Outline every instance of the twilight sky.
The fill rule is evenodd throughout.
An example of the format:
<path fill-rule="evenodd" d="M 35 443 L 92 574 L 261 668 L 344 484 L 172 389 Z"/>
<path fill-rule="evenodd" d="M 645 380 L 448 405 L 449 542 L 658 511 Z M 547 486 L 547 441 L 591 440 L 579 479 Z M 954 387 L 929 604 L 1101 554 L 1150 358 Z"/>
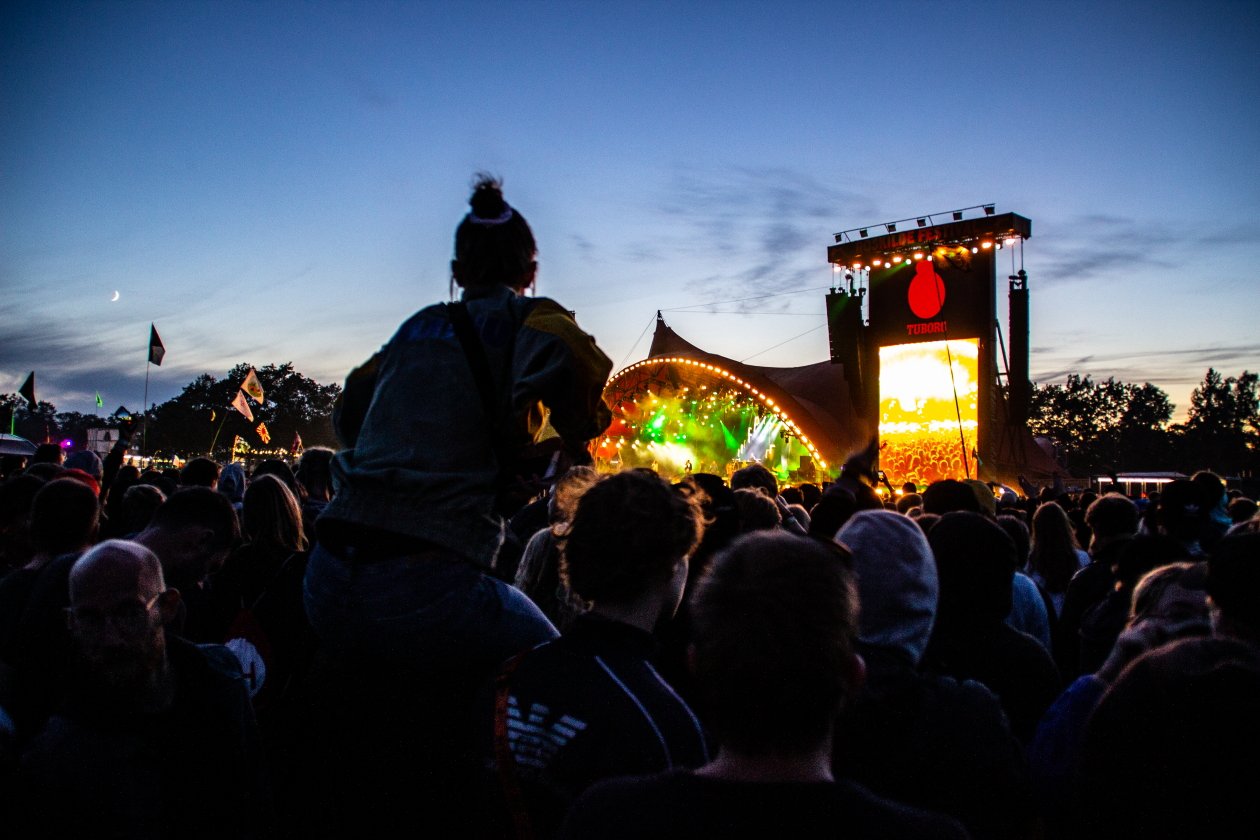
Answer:
<path fill-rule="evenodd" d="M 507 199 L 528 217 L 540 244 L 539 293 L 563 302 L 620 367 L 645 357 L 656 310 L 685 338 L 712 352 L 763 365 L 807 364 L 827 358 L 823 295 L 833 278 L 825 253 L 835 231 L 985 203 L 1032 218 L 1034 231 L 1023 252 L 1032 291 L 1032 374 L 1037 383 L 1061 381 L 1070 371 L 1160 385 L 1184 414 L 1190 391 L 1211 364 L 1229 375 L 1260 368 L 1260 273 L 1245 255 L 1260 243 L 1260 5 L 1253 2 L 825 3 L 124 2 L 7 3 L 0 12 L 0 392 L 13 392 L 34 368 L 40 396 L 64 410 L 92 411 L 98 389 L 108 410 L 142 405 L 149 322 L 156 323 L 168 353 L 150 379 L 150 402 L 168 400 L 198 373 L 288 361 L 319 382 L 339 382 L 414 310 L 447 297 L 451 240 L 476 169 L 501 175 Z"/>

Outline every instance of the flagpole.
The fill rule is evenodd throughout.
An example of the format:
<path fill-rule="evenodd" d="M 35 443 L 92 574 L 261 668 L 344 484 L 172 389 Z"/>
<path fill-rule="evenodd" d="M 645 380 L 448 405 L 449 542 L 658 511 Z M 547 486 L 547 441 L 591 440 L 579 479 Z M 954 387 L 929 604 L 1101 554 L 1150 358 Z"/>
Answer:
<path fill-rule="evenodd" d="M 209 457 L 213 458 L 213 449 L 222 428 L 226 421 L 227 413 L 225 410 L 223 416 L 218 426 L 212 439 L 208 453 L 207 453 Z"/>
<path fill-rule="evenodd" d="M 142 416 L 144 420 L 142 432 L 142 457 L 147 457 L 147 434 L 148 412 L 148 404 L 149 374 L 151 366 L 151 344 L 146 361 L 146 372 L 144 396 L 144 404 L 142 408 Z"/>

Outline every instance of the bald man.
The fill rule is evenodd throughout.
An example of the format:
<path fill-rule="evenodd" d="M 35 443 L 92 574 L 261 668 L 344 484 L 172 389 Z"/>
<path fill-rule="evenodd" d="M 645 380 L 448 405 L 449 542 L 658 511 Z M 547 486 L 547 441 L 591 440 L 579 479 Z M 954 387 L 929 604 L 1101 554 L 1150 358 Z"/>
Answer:
<path fill-rule="evenodd" d="M 98 699 L 126 710 L 163 711 L 173 703 L 174 683 L 166 653 L 165 626 L 177 613 L 181 593 L 166 588 L 160 560 L 150 549 L 133 542 L 112 539 L 87 552 L 71 569 L 69 580 L 70 603 L 66 616 L 78 661 L 79 690 L 89 689 Z"/>
<path fill-rule="evenodd" d="M 219 567 L 239 539 L 239 521 L 230 503 L 221 495 L 202 486 L 177 491 L 159 507 L 149 525 L 134 540 L 157 556 L 167 585 L 179 590 L 179 597 L 171 599 L 177 614 L 164 620 L 167 630 L 193 642 L 217 643 L 223 640 L 233 612 L 217 609 L 204 583 L 212 571 Z M 72 646 L 63 612 L 70 606 L 69 575 L 79 556 L 67 553 L 46 564 L 32 584 L 20 617 L 12 619 L 13 628 L 0 643 L 0 657 L 12 670 L 8 688 L 0 684 L 0 703 L 13 715 L 23 743 L 39 732 L 55 709 L 57 700 L 64 693 L 68 667 L 67 654 Z"/>
<path fill-rule="evenodd" d="M 177 613 L 181 594 L 166 587 L 160 562 L 154 553 L 138 543 L 111 539 L 86 552 L 69 572 L 70 606 L 66 613 L 74 654 L 67 698 L 23 756 L 21 774 L 26 828 L 56 835 L 89 834 L 155 837 L 188 836 L 243 837 L 266 832 L 272 825 L 253 714 L 236 659 L 221 645 L 194 645 L 163 628 Z"/>

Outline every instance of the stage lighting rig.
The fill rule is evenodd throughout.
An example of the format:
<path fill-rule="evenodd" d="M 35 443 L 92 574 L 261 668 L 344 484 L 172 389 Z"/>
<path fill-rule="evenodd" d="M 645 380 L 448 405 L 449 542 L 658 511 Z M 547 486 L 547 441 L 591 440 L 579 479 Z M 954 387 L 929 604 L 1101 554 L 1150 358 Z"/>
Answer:
<path fill-rule="evenodd" d="M 931 214 L 924 214 L 851 229 L 834 235 L 836 245 L 828 247 L 828 261 L 843 266 L 877 266 L 876 257 L 884 264 L 912 261 L 914 252 L 966 248 L 974 253 L 1011 247 L 1031 237 L 1031 221 L 1014 213 L 996 214 L 996 204 L 982 204 Z M 949 217 L 950 221 L 937 222 L 935 216 Z M 882 227 L 886 234 L 872 235 L 873 231 Z"/>

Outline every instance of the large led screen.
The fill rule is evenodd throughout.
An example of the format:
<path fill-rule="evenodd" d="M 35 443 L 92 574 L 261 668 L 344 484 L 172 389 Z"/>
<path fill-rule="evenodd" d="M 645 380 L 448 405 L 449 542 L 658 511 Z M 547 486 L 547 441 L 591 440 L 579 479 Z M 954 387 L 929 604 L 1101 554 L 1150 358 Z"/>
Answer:
<path fill-rule="evenodd" d="M 944 478 L 962 479 L 975 474 L 974 454 L 977 443 L 978 415 L 978 340 L 966 339 L 893 345 L 880 347 L 879 464 L 894 487 L 910 480 L 921 486 Z"/>

